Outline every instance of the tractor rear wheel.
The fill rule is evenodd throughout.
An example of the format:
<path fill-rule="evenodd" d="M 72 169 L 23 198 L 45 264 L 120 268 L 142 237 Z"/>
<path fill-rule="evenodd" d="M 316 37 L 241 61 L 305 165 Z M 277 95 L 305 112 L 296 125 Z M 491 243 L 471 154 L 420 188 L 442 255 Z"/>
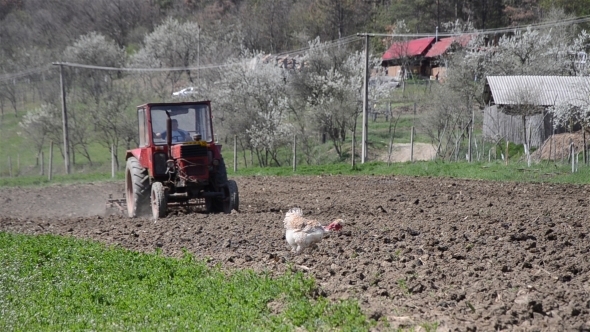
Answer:
<path fill-rule="evenodd" d="M 131 219 L 139 216 L 148 214 L 149 209 L 150 187 L 147 169 L 143 168 L 135 157 L 131 157 L 126 161 L 125 186 L 125 192 L 128 215 Z"/>
<path fill-rule="evenodd" d="M 217 170 L 213 176 L 214 184 L 212 190 L 217 191 L 221 191 L 225 190 L 225 186 L 228 180 L 227 176 L 227 172 L 224 160 L 225 159 L 221 158 Z M 225 212 L 226 208 L 224 200 L 221 198 L 217 198 L 210 200 L 210 204 L 207 208 L 208 212 Z"/>
<path fill-rule="evenodd" d="M 225 194 L 226 199 L 223 203 L 223 213 L 229 214 L 233 210 L 239 211 L 239 196 L 237 183 L 233 180 L 228 180 L 226 184 L 223 189 Z"/>
<path fill-rule="evenodd" d="M 215 172 L 214 180 L 217 186 L 221 187 L 222 186 L 226 183 L 228 179 L 227 175 L 227 171 L 224 160 L 225 159 L 221 158 L 218 167 L 216 174 Z"/>
<path fill-rule="evenodd" d="M 167 198 L 164 186 L 161 182 L 153 182 L 151 189 L 151 203 L 152 213 L 154 220 L 165 217 L 167 213 Z"/>

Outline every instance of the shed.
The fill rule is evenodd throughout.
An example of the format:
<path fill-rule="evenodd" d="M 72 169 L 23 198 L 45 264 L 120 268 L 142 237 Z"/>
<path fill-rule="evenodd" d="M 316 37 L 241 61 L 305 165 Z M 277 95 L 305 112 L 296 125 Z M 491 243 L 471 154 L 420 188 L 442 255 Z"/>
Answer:
<path fill-rule="evenodd" d="M 590 77 L 564 76 L 488 76 L 484 97 L 488 106 L 484 109 L 483 134 L 486 139 L 493 139 L 504 138 L 517 144 L 524 144 L 524 139 L 522 115 L 517 113 L 521 108 L 529 107 L 529 114 L 525 118 L 525 127 L 530 129 L 531 147 L 539 147 L 554 132 L 563 132 L 563 129 L 554 130 L 551 117 L 547 112 L 547 108 L 554 105 L 565 104 L 579 107 L 589 105 Z"/>

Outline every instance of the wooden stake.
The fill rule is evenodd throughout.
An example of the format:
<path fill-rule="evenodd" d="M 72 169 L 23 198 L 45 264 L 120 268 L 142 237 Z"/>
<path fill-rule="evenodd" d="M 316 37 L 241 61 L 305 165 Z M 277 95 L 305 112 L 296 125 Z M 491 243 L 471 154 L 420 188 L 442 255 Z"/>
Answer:
<path fill-rule="evenodd" d="M 574 142 L 570 143 L 570 154 L 572 169 L 572 173 L 576 172 L 575 171 L 575 162 L 574 147 L 573 143 Z"/>
<path fill-rule="evenodd" d="M 234 173 L 236 173 L 238 168 L 237 161 L 237 135 L 234 135 L 233 153 L 234 153 L 233 163 L 233 167 Z"/>
<path fill-rule="evenodd" d="M 354 170 L 355 166 L 355 132 L 353 129 L 352 133 L 352 137 L 351 142 L 352 140 L 351 153 L 351 165 Z"/>
<path fill-rule="evenodd" d="M 48 181 L 51 181 L 52 179 L 52 175 L 53 157 L 53 141 L 51 141 L 50 144 L 49 156 L 48 175 Z"/>
<path fill-rule="evenodd" d="M 470 125 L 468 129 L 468 155 L 467 160 L 470 164 L 472 161 L 472 139 L 473 123 L 474 111 L 472 111 L 472 120 Z"/>
<path fill-rule="evenodd" d="M 297 147 L 296 138 L 296 134 L 294 134 L 293 137 L 293 172 L 297 171 L 296 170 L 297 164 Z"/>
<path fill-rule="evenodd" d="M 586 134 L 585 128 L 583 131 L 583 163 L 586 164 L 588 163 L 587 153 L 586 136 L 585 132 Z"/>
<path fill-rule="evenodd" d="M 505 165 L 508 165 L 508 156 L 509 146 L 509 142 L 507 139 L 506 144 L 506 152 L 505 161 Z"/>
<path fill-rule="evenodd" d="M 116 174 L 116 165 L 115 158 L 116 154 L 114 145 L 111 145 L 111 177 L 114 178 L 115 178 Z"/>
<path fill-rule="evenodd" d="M 410 161 L 413 162 L 414 160 L 413 155 L 414 157 L 414 126 L 412 126 L 411 129 L 411 146 L 410 157 Z"/>
<path fill-rule="evenodd" d="M 44 153 L 42 150 L 40 153 L 40 175 L 43 176 L 44 174 Z"/>

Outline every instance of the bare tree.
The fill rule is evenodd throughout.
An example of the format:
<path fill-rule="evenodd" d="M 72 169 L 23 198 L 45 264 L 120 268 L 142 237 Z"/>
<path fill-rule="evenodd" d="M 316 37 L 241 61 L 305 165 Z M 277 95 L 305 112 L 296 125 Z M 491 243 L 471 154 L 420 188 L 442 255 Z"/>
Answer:
<path fill-rule="evenodd" d="M 95 33 L 81 36 L 72 46 L 68 46 L 64 52 L 63 56 L 65 60 L 74 63 L 117 68 L 123 67 L 126 61 L 126 55 L 124 49 L 120 48 L 113 42 L 108 40 L 102 35 Z M 113 88 L 113 82 L 122 75 L 119 71 L 105 71 L 82 68 L 76 68 L 77 75 L 70 77 L 75 78 L 75 85 L 80 87 L 84 93 L 93 99 L 96 104 L 105 90 L 107 91 Z"/>
<path fill-rule="evenodd" d="M 76 75 L 73 84 L 76 88 L 71 87 L 69 100 L 77 107 L 69 107 L 70 133 L 72 148 L 86 158 L 92 165 L 92 159 L 89 148 L 91 141 L 96 140 L 101 144 L 109 149 L 113 146 L 117 147 L 125 132 L 133 129 L 127 129 L 122 125 L 127 123 L 126 119 L 127 115 L 125 111 L 133 95 L 119 79 L 122 74 L 115 71 L 108 71 L 77 68 L 78 73 L 84 73 L 84 75 Z M 75 44 L 65 49 L 64 58 L 75 63 L 102 65 L 108 67 L 122 67 L 126 59 L 125 52 L 117 46 L 114 42 L 106 40 L 104 36 L 94 33 L 87 35 L 81 36 Z"/>
<path fill-rule="evenodd" d="M 123 142 L 127 144 L 133 139 L 138 138 L 135 110 L 129 97 L 135 94 L 121 82 L 121 84 L 117 84 L 117 88 L 107 91 L 101 97 L 101 101 L 97 106 L 95 116 L 95 136 L 97 141 L 111 152 L 112 147 L 116 152 Z M 118 168 L 119 164 L 118 154 L 114 153 L 115 162 Z"/>
<path fill-rule="evenodd" d="M 182 23 L 169 17 L 164 23 L 159 26 L 150 34 L 145 37 L 144 45 L 135 55 L 132 60 L 133 66 L 139 67 L 158 68 L 162 67 L 173 68 L 188 68 L 195 65 L 199 62 L 200 52 L 199 45 L 207 45 L 200 40 L 200 28 L 198 24 L 193 22 Z M 146 73 L 143 76 L 153 89 L 151 90 L 162 99 L 169 98 L 172 92 L 182 80 L 182 77 L 185 73 L 188 81 L 193 82 L 194 78 L 194 73 L 190 70 L 183 71 L 167 71 L 162 74 Z"/>
<path fill-rule="evenodd" d="M 275 53 L 284 51 L 290 49 L 290 39 L 289 16 L 291 7 L 288 0 L 277 0 L 269 2 L 257 0 L 245 0 L 240 7 L 240 22 L 243 29 L 243 40 L 244 46 L 248 49 L 264 51 L 271 53 Z"/>
<path fill-rule="evenodd" d="M 60 137 L 62 128 L 61 126 L 60 111 L 56 105 L 48 104 L 43 104 L 38 108 L 27 112 L 23 117 L 19 123 L 19 125 L 22 130 L 21 134 L 26 140 L 30 141 L 35 148 L 37 155 L 41 152 L 47 140 L 51 140 Z M 51 135 L 54 135 L 58 133 L 57 137 Z"/>
<path fill-rule="evenodd" d="M 111 38 L 121 48 L 131 44 L 140 42 L 144 32 L 152 30 L 158 16 L 158 9 L 152 1 L 134 0 L 84 0 L 75 3 L 77 15 L 74 16 L 72 25 L 78 27 L 80 31 L 95 31 Z"/>

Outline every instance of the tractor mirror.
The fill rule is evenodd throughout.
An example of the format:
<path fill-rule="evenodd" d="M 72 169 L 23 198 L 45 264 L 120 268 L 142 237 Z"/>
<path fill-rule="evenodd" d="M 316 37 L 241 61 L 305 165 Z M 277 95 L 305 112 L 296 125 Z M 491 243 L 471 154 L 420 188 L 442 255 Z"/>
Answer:
<path fill-rule="evenodd" d="M 167 132 L 166 139 L 168 150 L 168 157 L 170 160 L 171 155 L 172 135 L 172 122 L 171 118 L 168 117 L 166 120 L 166 128 Z"/>

